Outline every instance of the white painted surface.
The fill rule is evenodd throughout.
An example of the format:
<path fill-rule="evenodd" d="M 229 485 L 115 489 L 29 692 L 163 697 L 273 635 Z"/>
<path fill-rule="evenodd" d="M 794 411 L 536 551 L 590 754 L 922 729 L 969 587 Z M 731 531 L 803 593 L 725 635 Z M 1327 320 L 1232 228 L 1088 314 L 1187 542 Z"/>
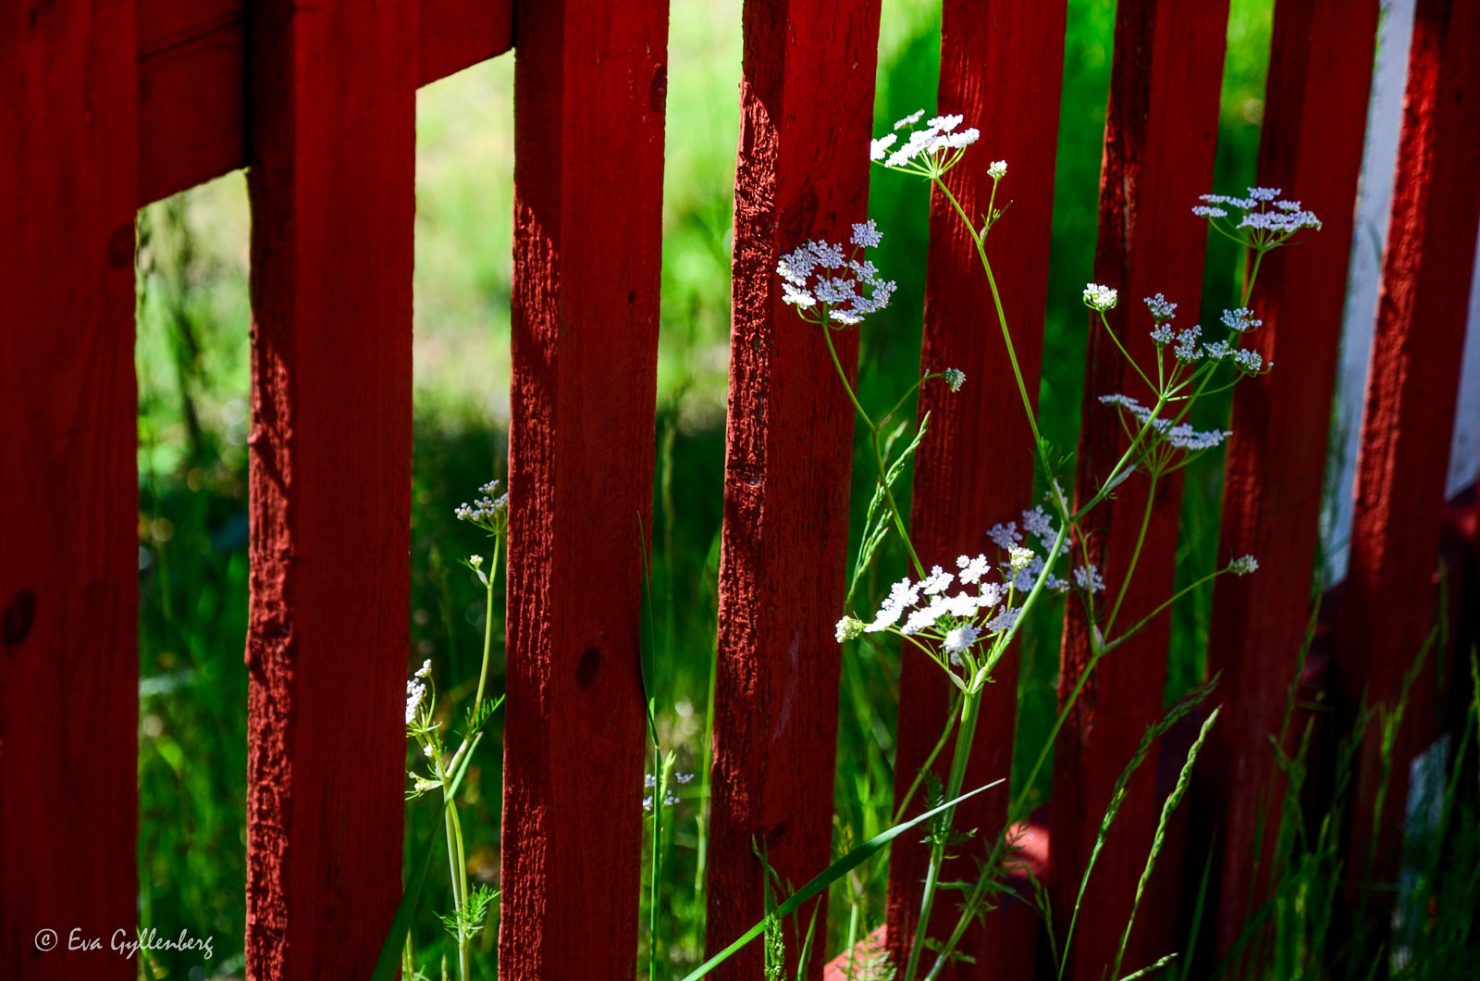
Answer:
<path fill-rule="evenodd" d="M 1389 224 L 1415 0 L 1386 0 L 1368 118 L 1367 138 L 1359 186 L 1337 388 L 1328 486 L 1330 493 L 1322 520 L 1330 584 L 1344 578 L 1348 560 L 1355 470 L 1381 276 L 1382 252 Z M 1480 263 L 1477 259 L 1470 296 L 1464 363 L 1446 489 L 1451 496 L 1480 477 Z"/>

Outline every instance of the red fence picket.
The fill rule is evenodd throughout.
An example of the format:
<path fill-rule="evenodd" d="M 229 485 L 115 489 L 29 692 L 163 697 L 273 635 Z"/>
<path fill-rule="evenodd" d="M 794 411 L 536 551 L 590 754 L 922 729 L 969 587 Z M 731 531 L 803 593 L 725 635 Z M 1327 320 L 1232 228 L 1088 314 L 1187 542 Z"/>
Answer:
<path fill-rule="evenodd" d="M 1358 176 L 1361 164 L 1378 17 L 1377 0 L 1280 0 L 1276 5 L 1258 181 L 1300 197 L 1325 223 L 1319 234 L 1265 257 L 1253 306 L 1265 325 L 1251 335 L 1252 346 L 1279 368 L 1240 385 L 1236 392 L 1224 478 L 1223 526 L 1218 561 L 1252 553 L 1263 567 L 1259 575 L 1222 578 L 1216 586 L 1208 655 L 1209 673 L 1222 675 L 1217 700 L 1225 706 L 1199 767 L 1195 825 L 1221 835 L 1217 901 L 1212 907 L 1219 953 L 1226 952 L 1242 931 L 1245 917 L 1265 895 L 1256 873 L 1267 875 L 1272 825 L 1256 848 L 1261 823 L 1279 814 L 1270 741 L 1280 735 L 1289 688 L 1302 669 L 1299 660 L 1309 619 L 1334 384 L 1337 371 Z"/>
<path fill-rule="evenodd" d="M 1196 321 L 1208 229 L 1189 209 L 1211 186 L 1228 3 L 1169 0 L 1122 0 L 1118 7 L 1102 176 L 1096 280 L 1119 290 L 1120 302 L 1108 320 L 1143 369 L 1156 363 L 1143 298 L 1159 291 L 1178 304 L 1184 324 Z M 1088 856 L 1116 779 L 1131 758 L 1145 729 L 1161 717 L 1169 628 L 1165 614 L 1099 664 L 1088 679 L 1056 746 L 1052 800 L 1052 887 L 1057 924 L 1067 926 Z M 1076 484 L 1080 501 L 1092 496 L 1127 444 L 1115 408 L 1099 403 L 1098 395 L 1128 391 L 1136 376 L 1092 317 Z M 1154 764 L 1138 770 L 1083 900 L 1087 909 L 1128 909 L 1149 847 L 1155 823 Z M 1175 476 L 1157 485 L 1157 504 L 1119 624 L 1135 623 L 1172 591 L 1181 483 Z M 1113 594 L 1128 572 L 1148 493 L 1147 477 L 1136 473 L 1085 522 L 1089 560 L 1103 572 Z M 1086 915 L 1080 919 L 1072 953 L 1075 977 L 1098 978 L 1102 966 L 1113 961 L 1124 918 Z M 1087 628 L 1080 607 L 1071 602 L 1064 635 L 1059 697 L 1064 699 L 1086 669 L 1089 655 Z M 1143 966 L 1171 917 L 1146 912 L 1128 949 L 1127 965 Z"/>
<path fill-rule="evenodd" d="M 736 178 L 733 311 L 714 733 L 714 793 L 708 879 L 707 944 L 713 950 L 727 944 L 762 916 L 762 867 L 753 850 L 761 846 L 782 880 L 799 886 L 826 867 L 831 856 L 839 655 L 834 629 L 843 597 L 853 416 L 818 333 L 781 304 L 777 257 L 814 237 L 846 242 L 851 224 L 865 218 L 879 0 L 749 0 L 744 7 L 740 145 Z M 760 976 L 762 951 L 754 945 L 717 972 L 728 979 Z M 856 363 L 856 335 L 838 334 L 839 356 L 848 367 Z M 820 968 L 824 952 L 817 946 L 808 975 Z M 791 936 L 787 954 L 795 959 L 801 943 Z"/>
<path fill-rule="evenodd" d="M 1045 307 L 1066 10 L 1064 0 L 1019 0 L 987 6 L 962 0 L 947 0 L 943 7 L 939 112 L 960 114 L 984 136 L 946 179 L 965 211 L 975 218 L 985 211 L 993 186 L 987 170 L 993 160 L 1006 159 L 1009 169 L 996 206 L 1007 208 L 1003 221 L 991 231 L 988 248 L 1027 389 L 1036 405 Z M 922 389 L 919 412 L 929 416 L 928 432 L 918 452 L 911 520 L 912 535 L 923 562 L 953 569 L 956 555 L 983 551 L 986 528 L 1015 519 L 1031 499 L 1035 451 L 983 271 L 971 240 L 943 194 L 932 201 L 922 371 L 960 368 L 968 380 L 958 393 L 937 384 Z M 906 648 L 901 667 L 896 793 L 904 794 L 938 739 L 945 723 L 951 688 L 935 666 Z M 1010 776 L 1017 701 L 1017 657 L 1015 651 L 1000 662 L 995 685 L 985 694 L 967 788 Z M 897 963 L 905 964 L 916 924 L 928 849 L 912 841 L 893 845 L 887 937 Z M 961 807 L 956 824 L 991 835 L 1004 826 L 1010 787 L 1005 784 Z M 966 945 L 979 962 L 1009 966 L 1034 950 L 995 924 Z M 958 914 L 953 904 L 944 904 L 930 935 L 947 936 Z"/>
<path fill-rule="evenodd" d="M 137 886 L 133 859 L 137 821 L 137 552 L 136 391 L 133 373 L 135 122 L 134 10 L 131 4 L 79 1 L 44 5 L 7 4 L 0 12 L 0 250 L 0 688 L 0 974 L 8 978 L 130 978 L 133 966 L 109 953 L 67 953 L 74 935 L 107 944 L 116 930 L 136 923 Z"/>
<path fill-rule="evenodd" d="M 403 42 L 416 31 L 414 0 L 389 0 L 367 9 L 343 0 L 303 9 L 289 0 L 254 4 L 249 27 L 252 88 L 252 252 L 251 613 L 247 643 L 249 679 L 247 971 L 253 978 L 368 976 L 394 915 L 400 883 L 405 746 L 401 709 L 408 652 L 412 294 L 416 55 Z"/>
<path fill-rule="evenodd" d="M 643 537 L 651 526 L 668 7 L 664 0 L 521 5 L 515 68 L 515 240 L 507 684 L 499 973 L 512 979 L 632 977 L 635 962 L 645 738 L 639 643 Z"/>
<path fill-rule="evenodd" d="M 1360 702 L 1392 712 L 1402 693 L 1404 676 L 1423 650 L 1426 637 L 1437 621 L 1435 578 L 1448 459 L 1480 211 L 1480 141 L 1476 141 L 1474 100 L 1480 96 L 1480 6 L 1470 0 L 1419 0 L 1415 14 L 1403 124 L 1357 470 L 1350 562 L 1337 631 L 1335 661 L 1340 711 L 1349 720 Z M 1396 877 L 1408 783 L 1408 760 L 1422 748 L 1420 733 L 1432 740 L 1432 685 L 1419 684 L 1400 732 L 1390 777 L 1383 774 L 1380 723 L 1365 732 L 1346 859 L 1353 879 L 1392 882 Z M 1385 903 L 1370 903 L 1371 924 L 1381 932 Z M 1379 817 L 1372 810 L 1385 782 L 1387 805 Z M 1430 650 L 1427 672 L 1444 650 Z"/>

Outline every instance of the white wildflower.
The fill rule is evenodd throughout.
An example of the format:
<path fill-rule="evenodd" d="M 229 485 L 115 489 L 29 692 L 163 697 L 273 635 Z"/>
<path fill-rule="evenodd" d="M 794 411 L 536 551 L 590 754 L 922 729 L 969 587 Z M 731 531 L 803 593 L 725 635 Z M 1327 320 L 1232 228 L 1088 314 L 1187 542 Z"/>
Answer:
<path fill-rule="evenodd" d="M 860 620 L 851 616 L 845 616 L 837 621 L 836 628 L 836 639 L 839 644 L 856 638 L 864 632 L 865 624 Z"/>
<path fill-rule="evenodd" d="M 1004 160 L 993 161 L 988 169 L 988 175 L 994 180 L 1001 180 L 1005 175 L 1007 171 L 1007 162 Z"/>
<path fill-rule="evenodd" d="M 1158 292 L 1153 296 L 1144 298 L 1144 302 L 1156 323 L 1161 324 L 1173 319 L 1178 305 L 1167 300 L 1162 293 Z"/>
<path fill-rule="evenodd" d="M 1228 571 L 1239 576 L 1245 576 L 1257 571 L 1260 565 L 1253 555 L 1247 554 L 1230 561 Z"/>
<path fill-rule="evenodd" d="M 951 392 L 955 393 L 960 391 L 966 380 L 966 374 L 957 368 L 948 368 L 943 372 L 943 376 Z"/>
<path fill-rule="evenodd" d="M 1086 306 L 1100 312 L 1105 312 L 1115 307 L 1118 300 L 1118 292 L 1114 289 L 1099 284 L 1091 283 L 1086 285 L 1082 297 Z"/>
<path fill-rule="evenodd" d="M 1106 588 L 1106 584 L 1096 565 L 1090 564 L 1073 569 L 1073 576 L 1076 584 L 1080 589 L 1093 593 L 1103 592 Z"/>
<path fill-rule="evenodd" d="M 990 571 L 991 565 L 986 555 L 967 556 L 963 554 L 957 558 L 957 566 L 960 571 L 958 575 L 959 582 L 964 585 L 979 583 Z"/>

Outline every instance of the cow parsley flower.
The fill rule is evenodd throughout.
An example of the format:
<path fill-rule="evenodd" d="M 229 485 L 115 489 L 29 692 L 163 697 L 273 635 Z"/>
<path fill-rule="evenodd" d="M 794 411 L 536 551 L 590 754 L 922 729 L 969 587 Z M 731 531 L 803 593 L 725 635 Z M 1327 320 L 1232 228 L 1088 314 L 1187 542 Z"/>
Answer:
<path fill-rule="evenodd" d="M 1283 245 L 1298 233 L 1307 229 L 1320 230 L 1320 219 L 1297 201 L 1282 199 L 1280 188 L 1251 187 L 1244 198 L 1215 194 L 1200 195 L 1200 204 L 1191 208 L 1194 215 L 1208 219 L 1220 233 L 1261 252 Z"/>
<path fill-rule="evenodd" d="M 493 480 L 481 486 L 479 490 L 482 496 L 470 503 L 464 503 L 455 508 L 454 514 L 457 519 L 469 522 L 483 528 L 491 534 L 499 532 L 507 525 L 509 502 L 508 492 L 494 496 L 500 485 L 499 480 Z"/>
<path fill-rule="evenodd" d="M 987 536 L 1000 548 L 1007 550 L 1020 544 L 1022 540 L 1015 522 L 994 524 L 987 532 Z"/>
<path fill-rule="evenodd" d="M 851 616 L 845 616 L 837 621 L 836 628 L 836 640 L 840 644 L 861 636 L 865 629 L 865 624 L 860 620 Z"/>
<path fill-rule="evenodd" d="M 1158 324 L 1162 324 L 1173 319 L 1177 309 L 1177 303 L 1168 301 L 1162 293 L 1158 292 L 1154 296 L 1143 298 L 1154 321 Z"/>
<path fill-rule="evenodd" d="M 413 679 L 406 682 L 405 725 L 410 726 L 416 723 L 428 692 L 427 685 L 420 681 Z"/>
<path fill-rule="evenodd" d="M 1143 425 L 1149 425 L 1159 439 L 1174 448 L 1192 452 L 1208 449 L 1219 445 L 1232 435 L 1230 431 L 1216 429 L 1207 431 L 1197 431 L 1188 423 L 1173 424 L 1171 419 L 1160 417 L 1153 418 L 1150 410 L 1132 397 L 1122 394 L 1100 395 L 1099 400 L 1102 404 L 1111 405 L 1133 417 Z"/>
<path fill-rule="evenodd" d="M 1153 329 L 1150 333 L 1151 338 L 1159 347 L 1163 347 L 1175 341 L 1175 331 L 1170 325 L 1163 323 Z"/>
<path fill-rule="evenodd" d="M 1242 348 L 1233 353 L 1233 361 L 1240 370 L 1250 374 L 1259 374 L 1265 367 L 1262 356 L 1257 352 L 1250 349 Z"/>
<path fill-rule="evenodd" d="M 1005 175 L 1007 171 L 1007 162 L 1004 160 L 998 160 L 991 163 L 988 169 L 988 175 L 994 180 L 1001 180 Z"/>
<path fill-rule="evenodd" d="M 956 666 L 961 666 L 961 656 L 974 644 L 981 634 L 980 629 L 973 624 L 967 623 L 954 627 L 947 632 L 942 644 L 942 649 L 951 656 L 951 663 Z"/>
<path fill-rule="evenodd" d="M 963 554 L 957 558 L 958 580 L 963 585 L 979 583 L 990 571 L 991 565 L 987 557 L 983 554 L 968 556 Z"/>
<path fill-rule="evenodd" d="M 882 236 L 874 219 L 870 218 L 863 223 L 853 223 L 852 228 L 852 234 L 851 238 L 852 244 L 861 248 L 872 248 L 877 247 L 881 244 Z"/>
<path fill-rule="evenodd" d="M 1008 549 L 1008 565 L 1012 572 L 1016 573 L 1026 570 L 1036 556 L 1031 549 L 1015 546 Z"/>
<path fill-rule="evenodd" d="M 963 386 L 966 380 L 966 376 L 964 372 L 956 368 L 947 368 L 943 373 L 943 377 L 952 393 L 959 392 Z"/>
<path fill-rule="evenodd" d="M 1263 321 L 1256 318 L 1253 309 L 1243 307 L 1235 309 L 1224 310 L 1220 318 L 1222 323 L 1231 330 L 1242 333 L 1262 326 Z"/>
<path fill-rule="evenodd" d="M 913 129 L 924 114 L 922 109 L 896 122 L 891 133 L 870 142 L 870 159 L 892 169 L 899 169 L 933 178 L 942 175 L 957 163 L 965 149 L 979 139 L 981 133 L 975 128 L 960 129 L 964 117 L 958 114 L 943 114 L 928 120 L 923 128 Z M 903 143 L 898 142 L 900 134 L 905 130 Z"/>
<path fill-rule="evenodd" d="M 1235 575 L 1246 576 L 1258 570 L 1260 564 L 1253 555 L 1247 554 L 1230 561 L 1228 571 Z"/>
<path fill-rule="evenodd" d="M 1073 575 L 1075 583 L 1080 589 L 1092 593 L 1097 593 L 1105 591 L 1106 587 L 1105 581 L 1095 565 L 1091 564 L 1084 566 L 1078 567 L 1073 570 Z"/>
<path fill-rule="evenodd" d="M 1086 285 L 1082 295 L 1083 301 L 1087 307 L 1103 313 L 1115 307 L 1118 299 L 1118 292 L 1114 289 L 1099 284 L 1091 283 Z"/>
<path fill-rule="evenodd" d="M 873 262 L 856 256 L 850 259 L 841 245 L 813 239 L 779 258 L 776 271 L 783 281 L 782 299 L 785 304 L 795 307 L 804 320 L 817 323 L 859 324 L 866 315 L 886 308 L 896 288 L 896 282 L 882 279 Z M 871 219 L 853 226 L 852 243 L 859 250 L 877 246 L 883 237 L 875 222 Z M 821 310 L 810 314 L 805 312 L 819 306 Z"/>
<path fill-rule="evenodd" d="M 1178 333 L 1174 350 L 1174 355 L 1179 361 L 1190 362 L 1198 360 L 1202 353 L 1201 342 L 1201 325 L 1194 325 Z"/>

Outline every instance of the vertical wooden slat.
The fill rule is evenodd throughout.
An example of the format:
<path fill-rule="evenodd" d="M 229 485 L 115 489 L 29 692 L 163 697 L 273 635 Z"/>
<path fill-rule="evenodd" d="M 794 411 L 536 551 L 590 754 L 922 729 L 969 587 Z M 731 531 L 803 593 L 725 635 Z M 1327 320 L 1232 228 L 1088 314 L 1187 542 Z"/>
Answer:
<path fill-rule="evenodd" d="M 1013 0 L 992 3 L 946 0 L 943 9 L 939 112 L 961 114 L 984 134 L 947 180 L 968 215 L 984 213 L 993 185 L 986 171 L 993 160 L 1006 159 L 1009 167 L 996 204 L 1011 207 L 990 235 L 988 250 L 1029 394 L 1036 403 L 1046 294 L 1066 10 L 1064 0 Z M 918 452 L 911 531 L 923 562 L 953 569 L 956 555 L 982 551 L 984 530 L 998 522 L 1013 521 L 1031 502 L 1034 447 L 981 264 L 968 233 L 942 194 L 932 200 L 922 367 L 927 372 L 952 367 L 964 370 L 968 382 L 955 394 L 941 384 L 926 386 L 920 398 L 920 416 L 930 413 L 929 431 Z M 908 649 L 903 653 L 895 791 L 905 792 L 941 734 L 952 690 L 935 666 Z M 1017 651 L 1004 658 L 983 703 L 968 788 L 1010 776 L 1016 712 Z M 912 840 L 893 846 L 887 935 L 897 964 L 905 964 L 917 921 L 928 849 Z M 963 807 L 955 820 L 960 828 L 975 828 L 987 843 L 1006 823 L 1009 788 L 1004 785 Z M 980 964 L 1004 965 L 1006 957 L 1032 951 L 1033 945 L 988 924 L 983 941 L 967 945 Z M 953 903 L 945 903 L 931 936 L 945 936 L 958 915 Z"/>
<path fill-rule="evenodd" d="M 1262 264 L 1254 306 L 1265 325 L 1251 336 L 1252 346 L 1277 366 L 1272 373 L 1243 382 L 1236 392 L 1225 474 L 1220 562 L 1242 554 L 1255 554 L 1263 569 L 1254 576 L 1221 578 L 1215 593 L 1207 670 L 1222 677 L 1218 699 L 1225 709 L 1212 732 L 1198 774 L 1195 827 L 1220 838 L 1219 893 L 1209 921 L 1216 924 L 1218 951 L 1226 951 L 1243 931 L 1246 916 L 1263 895 L 1255 875 L 1265 873 L 1275 825 L 1268 824 L 1262 848 L 1255 848 L 1261 820 L 1277 821 L 1274 757 L 1269 741 L 1280 733 L 1289 687 L 1295 682 L 1308 618 L 1356 194 L 1362 155 L 1379 7 L 1377 0 L 1279 0 L 1275 7 L 1271 59 L 1258 171 L 1260 184 L 1277 187 L 1321 216 L 1323 229 L 1303 236 L 1299 245 L 1272 253 Z"/>
<path fill-rule="evenodd" d="M 399 902 L 404 757 L 403 700 L 407 659 L 414 163 L 416 2 L 395 0 L 369 5 L 337 0 L 306 6 L 283 0 L 253 4 L 250 14 L 252 267 L 251 610 L 247 648 L 249 675 L 247 970 L 251 978 L 367 976 Z"/>
<path fill-rule="evenodd" d="M 50 4 L 6 4 L 0 14 L 0 312 L 0 879 L 0 976 L 11 978 L 129 978 L 133 965 L 109 952 L 66 953 L 70 932 L 104 939 L 136 924 L 137 510 L 133 277 L 136 146 L 135 17 L 133 4 L 67 0 Z"/>
<path fill-rule="evenodd" d="M 1120 303 L 1108 319 L 1139 363 L 1154 374 L 1154 348 L 1143 298 L 1159 291 L 1180 305 L 1181 323 L 1194 323 L 1199 305 L 1207 228 L 1189 209 L 1211 184 L 1228 2 L 1224 0 L 1122 0 L 1118 7 L 1101 183 L 1096 280 L 1119 290 Z M 1055 747 L 1052 819 L 1052 877 L 1057 929 L 1066 929 L 1092 843 L 1116 778 L 1128 763 L 1143 732 L 1161 713 L 1170 620 L 1165 615 L 1096 666 Z M 1108 911 L 1127 911 L 1148 850 L 1155 819 L 1154 762 L 1140 768 L 1091 879 L 1084 907 L 1101 913 L 1080 917 L 1072 954 L 1075 977 L 1096 978 L 1113 959 L 1125 917 Z M 1114 409 L 1098 402 L 1099 395 L 1118 392 L 1147 395 L 1095 318 L 1091 319 L 1076 485 L 1080 501 L 1092 495 L 1127 443 Z M 1172 593 L 1181 481 L 1166 478 L 1158 484 L 1155 511 L 1119 623 L 1134 623 Z M 1147 499 L 1148 479 L 1138 472 L 1086 520 L 1090 560 L 1102 570 L 1113 594 L 1128 568 Z M 1064 699 L 1086 668 L 1089 652 L 1087 628 L 1079 604 L 1071 604 L 1063 641 L 1060 692 Z M 1127 970 L 1145 965 L 1152 939 L 1172 918 L 1143 911 L 1126 957 Z"/>
<path fill-rule="evenodd" d="M 1340 709 L 1349 720 L 1360 701 L 1391 711 L 1400 697 L 1402 682 L 1438 618 L 1435 583 L 1445 484 L 1480 207 L 1480 142 L 1475 139 L 1475 99 L 1480 97 L 1480 5 L 1468 0 L 1420 0 L 1416 8 L 1402 131 L 1357 470 L 1351 552 L 1334 653 Z M 1396 876 L 1410 761 L 1427 714 L 1422 700 L 1410 709 L 1396 743 L 1383 814 L 1375 820 L 1372 807 L 1382 784 L 1379 726 L 1366 731 L 1351 818 L 1347 865 L 1354 882 L 1368 891 L 1370 921 L 1353 924 L 1372 949 L 1385 931 L 1391 901 L 1375 883 L 1391 883 Z M 1376 859 L 1369 870 L 1369 848 Z"/>
<path fill-rule="evenodd" d="M 833 630 L 843 596 L 853 418 L 820 334 L 783 305 L 775 270 L 778 256 L 813 236 L 846 242 L 850 224 L 865 217 L 879 0 L 746 0 L 740 142 L 735 195 L 734 288 L 714 740 L 714 793 L 709 861 L 707 940 L 711 949 L 724 945 L 761 917 L 763 873 L 752 847 L 761 845 L 784 881 L 800 885 L 828 865 L 831 844 L 839 656 Z M 761 975 L 761 951 L 754 945 L 718 972 L 729 979 Z M 856 363 L 856 333 L 837 334 L 844 364 Z M 818 944 L 808 974 L 820 971 L 823 951 Z M 800 944 L 794 936 L 787 948 L 793 958 Z"/>
<path fill-rule="evenodd" d="M 636 958 L 644 757 L 644 715 L 638 658 L 643 535 L 650 526 L 660 274 L 661 200 L 666 70 L 667 4 L 661 0 L 520 4 L 517 15 L 515 225 L 507 717 L 505 741 L 500 974 L 513 979 L 632 977 Z"/>

